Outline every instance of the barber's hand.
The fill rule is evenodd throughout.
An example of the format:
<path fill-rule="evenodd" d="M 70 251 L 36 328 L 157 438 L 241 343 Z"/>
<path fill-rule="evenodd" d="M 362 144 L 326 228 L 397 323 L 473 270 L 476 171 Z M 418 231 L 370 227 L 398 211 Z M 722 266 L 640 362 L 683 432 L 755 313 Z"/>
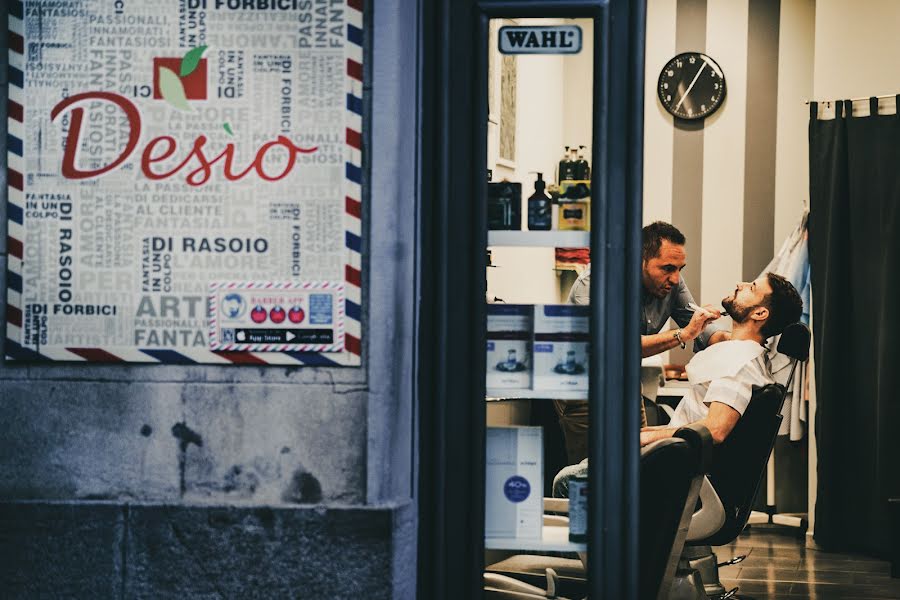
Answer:
<path fill-rule="evenodd" d="M 682 338 L 686 341 L 692 340 L 699 336 L 708 323 L 715 320 L 717 318 L 714 314 L 703 309 L 695 311 L 688 325 L 682 328 Z"/>
<path fill-rule="evenodd" d="M 710 313 L 716 319 L 721 318 L 722 314 L 721 308 L 715 305 L 711 304 L 703 305 L 702 309 L 708 313 Z"/>
<path fill-rule="evenodd" d="M 640 445 L 641 447 L 645 446 L 654 441 L 653 436 L 653 430 L 642 430 L 640 433 Z"/>

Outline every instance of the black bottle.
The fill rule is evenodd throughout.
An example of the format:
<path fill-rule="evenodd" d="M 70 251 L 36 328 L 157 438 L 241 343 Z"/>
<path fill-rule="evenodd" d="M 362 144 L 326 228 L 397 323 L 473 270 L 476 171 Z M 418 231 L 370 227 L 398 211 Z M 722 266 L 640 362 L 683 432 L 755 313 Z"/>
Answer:
<path fill-rule="evenodd" d="M 537 179 L 534 184 L 535 190 L 532 196 L 528 197 L 528 209 L 527 222 L 529 230 L 550 230 L 552 223 L 552 200 L 545 192 L 545 183 L 542 178 L 542 173 L 537 172 Z"/>
<path fill-rule="evenodd" d="M 558 170 L 557 182 L 561 182 L 567 180 L 571 180 L 575 179 L 575 162 L 570 157 L 570 147 L 565 145 L 565 153 L 562 159 L 559 161 Z"/>
<path fill-rule="evenodd" d="M 584 156 L 584 150 L 585 146 L 581 145 L 579 148 L 578 158 L 575 162 L 575 175 L 574 179 L 579 180 L 590 180 L 590 167 L 588 162 Z"/>

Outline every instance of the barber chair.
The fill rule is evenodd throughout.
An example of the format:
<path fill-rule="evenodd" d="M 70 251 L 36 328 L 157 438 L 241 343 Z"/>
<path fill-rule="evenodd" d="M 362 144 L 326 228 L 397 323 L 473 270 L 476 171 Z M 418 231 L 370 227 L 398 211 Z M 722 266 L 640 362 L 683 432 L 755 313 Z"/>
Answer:
<path fill-rule="evenodd" d="M 679 429 L 673 438 L 658 441 L 641 449 L 640 478 L 641 483 L 639 549 L 642 565 L 639 592 L 641 600 L 661 600 L 666 598 L 674 576 L 704 473 L 710 467 L 712 456 L 712 440 L 709 431 L 703 426 L 692 425 Z M 536 598 L 584 598 L 587 593 L 585 575 L 586 554 L 577 559 L 533 555 L 518 555 L 487 567 L 485 575 L 485 598 L 504 600 Z M 546 499 L 545 511 L 566 512 L 568 500 Z M 563 517 L 559 526 L 568 527 Z"/>
<path fill-rule="evenodd" d="M 807 360 L 809 352 L 810 330 L 803 324 L 795 323 L 785 328 L 778 345 L 778 352 L 791 358 L 793 362 L 786 386 L 771 384 L 754 390 L 752 398 L 745 412 L 726 440 L 714 449 L 712 465 L 700 489 L 700 509 L 694 513 L 670 597 L 671 600 L 698 600 L 736 598 L 737 588 L 727 592 L 719 580 L 717 559 L 711 547 L 730 543 L 744 530 L 751 512 L 753 502 L 766 472 L 766 467 L 782 418 L 781 409 L 797 363 Z M 740 559 L 735 559 L 723 564 L 733 564 Z"/>

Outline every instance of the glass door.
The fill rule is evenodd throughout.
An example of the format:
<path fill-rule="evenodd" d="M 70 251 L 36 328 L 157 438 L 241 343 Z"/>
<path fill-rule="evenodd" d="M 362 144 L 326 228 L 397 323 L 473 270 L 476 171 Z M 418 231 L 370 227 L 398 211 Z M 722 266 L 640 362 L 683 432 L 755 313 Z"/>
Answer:
<path fill-rule="evenodd" d="M 490 19 L 488 43 L 487 206 L 486 445 L 485 514 L 485 562 L 488 573 L 512 570 L 522 552 L 532 553 L 530 561 L 539 571 L 541 553 L 563 553 L 571 570 L 586 579 L 588 411 L 590 332 L 590 260 L 593 69 L 593 20 L 556 18 Z M 587 591 L 573 585 L 566 597 L 584 597 Z"/>

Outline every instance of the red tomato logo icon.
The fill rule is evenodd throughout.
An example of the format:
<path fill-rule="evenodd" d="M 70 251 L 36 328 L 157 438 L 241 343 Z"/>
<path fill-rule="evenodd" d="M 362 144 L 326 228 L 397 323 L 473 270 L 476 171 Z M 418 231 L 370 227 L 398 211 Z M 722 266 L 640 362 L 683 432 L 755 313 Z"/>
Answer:
<path fill-rule="evenodd" d="M 286 317 L 286 313 L 284 309 L 280 306 L 275 306 L 270 310 L 269 316 L 273 323 L 277 324 L 283 322 Z"/>
<path fill-rule="evenodd" d="M 297 306 L 293 306 L 288 313 L 288 317 L 291 322 L 300 324 L 305 318 L 305 313 L 301 307 Z"/>
<path fill-rule="evenodd" d="M 253 308 L 250 314 L 251 319 L 256 323 L 261 323 L 265 321 L 267 316 L 265 309 L 258 305 Z"/>

